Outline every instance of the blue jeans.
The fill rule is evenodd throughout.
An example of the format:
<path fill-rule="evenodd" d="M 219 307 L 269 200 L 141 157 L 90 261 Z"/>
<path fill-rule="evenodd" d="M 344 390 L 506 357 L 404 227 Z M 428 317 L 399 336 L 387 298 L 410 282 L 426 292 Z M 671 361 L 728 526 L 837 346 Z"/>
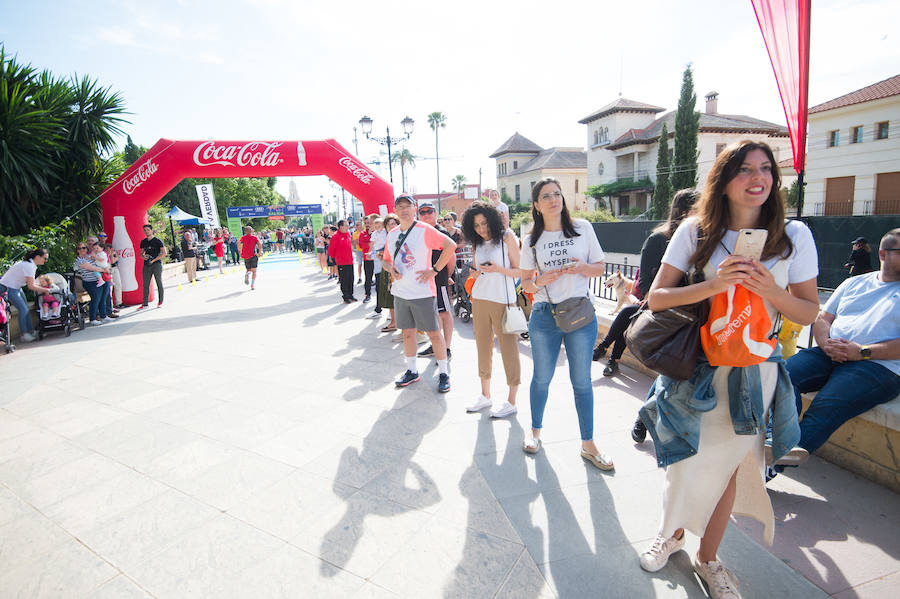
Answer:
<path fill-rule="evenodd" d="M 104 299 L 102 300 L 106 314 L 107 316 L 111 314 L 113 309 L 112 292 L 112 285 L 111 281 L 106 281 L 103 286 L 104 292 Z"/>
<path fill-rule="evenodd" d="M 547 402 L 549 385 L 555 372 L 557 360 L 561 345 L 565 345 L 571 383 L 573 388 L 581 438 L 584 442 L 593 439 L 593 389 L 591 381 L 592 353 L 597 334 L 597 325 L 596 316 L 589 324 L 569 333 L 563 333 L 556 324 L 551 311 L 551 303 L 539 302 L 533 306 L 528 326 L 533 358 L 533 375 L 530 387 L 530 401 L 533 429 L 541 429 L 544 410 Z"/>
<path fill-rule="evenodd" d="M 831 435 L 845 422 L 875 406 L 895 398 L 900 391 L 900 376 L 880 364 L 869 361 L 834 362 L 818 347 L 801 350 L 785 362 L 794 386 L 798 415 L 801 411 L 800 393 L 819 391 L 800 421 L 801 437 L 800 446 L 812 453 L 828 440 Z"/>
<path fill-rule="evenodd" d="M 97 320 L 99 311 L 100 318 L 107 318 L 106 302 L 107 284 L 100 280 L 96 281 L 83 281 L 83 288 L 89 293 L 91 299 L 89 309 L 89 319 L 92 321 Z M 103 285 L 98 285 L 98 283 L 103 283 Z"/>
<path fill-rule="evenodd" d="M 9 303 L 17 308 L 18 314 L 20 333 L 34 333 L 34 328 L 26 299 L 21 289 L 17 288 L 10 288 L 0 283 L 0 292 L 7 291 Z"/>

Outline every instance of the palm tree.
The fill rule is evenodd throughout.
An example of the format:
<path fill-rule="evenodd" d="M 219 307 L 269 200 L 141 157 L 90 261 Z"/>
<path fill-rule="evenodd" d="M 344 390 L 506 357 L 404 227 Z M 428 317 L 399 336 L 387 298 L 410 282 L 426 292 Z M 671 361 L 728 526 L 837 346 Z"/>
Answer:
<path fill-rule="evenodd" d="M 446 126 L 447 116 L 440 112 L 432 112 L 427 117 L 428 123 L 430 127 L 435 133 L 435 145 L 436 147 L 435 154 L 437 177 L 437 192 L 438 212 L 440 212 L 440 197 L 441 191 L 440 186 L 439 163 L 438 140 L 438 129 Z"/>
<path fill-rule="evenodd" d="M 408 149 L 404 148 L 402 150 L 396 153 L 392 154 L 392 161 L 395 163 L 399 163 L 401 168 L 402 184 L 402 191 L 407 191 L 406 187 L 405 170 L 406 165 L 415 168 L 415 157 Z"/>
<path fill-rule="evenodd" d="M 455 190 L 461 199 L 467 178 L 463 175 L 459 174 L 454 177 L 452 181 Z"/>

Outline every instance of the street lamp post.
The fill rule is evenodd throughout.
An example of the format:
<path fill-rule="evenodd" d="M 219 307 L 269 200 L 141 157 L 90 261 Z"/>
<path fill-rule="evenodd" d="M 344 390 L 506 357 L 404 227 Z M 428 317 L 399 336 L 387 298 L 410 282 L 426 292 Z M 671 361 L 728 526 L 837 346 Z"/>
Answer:
<path fill-rule="evenodd" d="M 414 128 L 414 120 L 407 116 L 401 122 L 405 137 L 391 138 L 389 128 L 390 127 L 386 127 L 386 137 L 375 137 L 370 135 L 373 127 L 373 120 L 366 115 L 360 119 L 359 123 L 367 139 L 387 146 L 390 182 L 393 186 L 392 171 L 392 162 L 391 145 L 396 144 L 409 138 Z"/>

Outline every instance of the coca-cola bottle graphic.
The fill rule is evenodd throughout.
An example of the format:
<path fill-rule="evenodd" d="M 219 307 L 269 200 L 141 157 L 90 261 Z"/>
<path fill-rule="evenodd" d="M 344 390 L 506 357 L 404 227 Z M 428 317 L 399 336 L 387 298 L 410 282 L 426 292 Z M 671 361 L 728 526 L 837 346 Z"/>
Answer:
<path fill-rule="evenodd" d="M 124 216 L 114 216 L 114 232 L 112 240 L 113 248 L 118 257 L 118 267 L 121 277 L 123 289 L 126 292 L 138 290 L 138 283 L 135 274 L 135 251 L 131 240 L 127 233 Z"/>
<path fill-rule="evenodd" d="M 307 162 L 305 149 L 301 141 L 297 141 L 297 150 L 298 162 L 299 166 L 306 166 Z"/>

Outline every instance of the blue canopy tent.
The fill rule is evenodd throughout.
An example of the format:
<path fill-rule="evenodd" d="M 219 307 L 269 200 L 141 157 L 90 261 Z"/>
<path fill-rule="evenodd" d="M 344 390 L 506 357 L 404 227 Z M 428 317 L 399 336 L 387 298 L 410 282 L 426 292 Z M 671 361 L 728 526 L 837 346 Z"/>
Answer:
<path fill-rule="evenodd" d="M 213 220 L 206 218 L 192 215 L 182 210 L 178 206 L 174 206 L 167 214 L 170 221 L 170 232 L 172 237 L 173 251 L 178 260 L 182 259 L 175 236 L 174 231 L 173 221 L 183 225 L 213 225 Z"/>

